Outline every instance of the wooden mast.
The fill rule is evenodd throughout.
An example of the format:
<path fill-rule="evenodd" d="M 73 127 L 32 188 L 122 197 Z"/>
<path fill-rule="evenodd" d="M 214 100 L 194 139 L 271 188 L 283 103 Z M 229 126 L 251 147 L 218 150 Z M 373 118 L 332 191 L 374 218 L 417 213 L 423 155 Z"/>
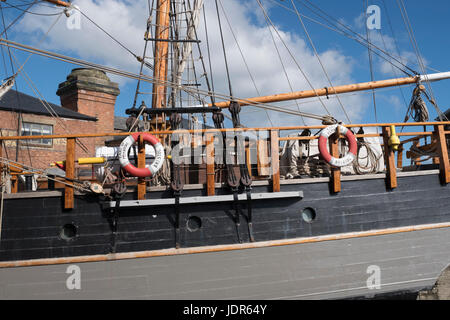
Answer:
<path fill-rule="evenodd" d="M 162 41 L 156 41 L 154 55 L 154 79 L 161 81 L 161 83 L 156 83 L 153 85 L 152 108 L 161 108 L 165 107 L 165 101 L 167 92 L 167 88 L 164 83 L 167 81 L 168 65 L 169 41 L 170 21 L 170 0 L 157 0 L 155 39 L 161 39 Z M 165 122 L 165 120 L 155 116 L 157 123 Z"/>

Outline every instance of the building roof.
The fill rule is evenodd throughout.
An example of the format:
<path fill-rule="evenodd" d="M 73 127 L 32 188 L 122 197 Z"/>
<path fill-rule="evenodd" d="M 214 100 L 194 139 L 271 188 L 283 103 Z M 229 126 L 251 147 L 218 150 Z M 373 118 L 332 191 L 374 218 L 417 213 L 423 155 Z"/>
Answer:
<path fill-rule="evenodd" d="M 9 111 L 26 113 L 49 116 L 52 116 L 39 99 L 18 91 L 11 89 L 3 95 L 3 96 L 0 100 L 0 110 L 4 110 Z M 62 118 L 78 119 L 82 120 L 93 121 L 97 121 L 97 118 L 85 115 L 62 107 L 51 103 L 49 103 L 57 115 Z"/>

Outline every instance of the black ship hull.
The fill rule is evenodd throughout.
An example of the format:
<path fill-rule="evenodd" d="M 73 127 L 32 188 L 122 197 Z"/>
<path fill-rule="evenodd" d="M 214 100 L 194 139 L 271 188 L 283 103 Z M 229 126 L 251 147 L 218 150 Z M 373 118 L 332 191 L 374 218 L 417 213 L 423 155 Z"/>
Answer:
<path fill-rule="evenodd" d="M 259 198 L 252 201 L 252 229 L 248 223 L 248 209 L 246 200 L 239 201 L 240 220 L 237 224 L 234 201 L 201 202 L 204 191 L 201 187 L 189 186 L 183 191 L 182 198 L 197 197 L 197 203 L 180 205 L 179 239 L 176 238 L 176 218 L 174 205 L 145 205 L 127 206 L 127 196 L 122 201 L 115 230 L 112 221 L 115 208 L 96 197 L 75 196 L 75 208 L 70 211 L 62 210 L 62 198 L 58 191 L 12 195 L 4 199 L 4 209 L 0 256 L 0 274 L 22 269 L 53 268 L 58 266 L 37 266 L 41 264 L 78 263 L 93 261 L 93 265 L 123 264 L 146 265 L 145 270 L 158 272 L 158 267 L 150 267 L 159 261 L 177 264 L 188 274 L 202 268 L 208 259 L 212 259 L 211 268 L 217 268 L 217 262 L 233 261 L 230 269 L 236 268 L 236 274 L 230 277 L 231 282 L 236 281 L 245 265 L 256 270 L 254 276 L 258 278 L 259 263 L 273 266 L 263 272 L 267 279 L 281 277 L 272 294 L 270 290 L 260 294 L 251 290 L 245 295 L 227 288 L 227 281 L 218 282 L 205 274 L 204 282 L 197 278 L 191 294 L 189 290 L 175 290 L 170 293 L 151 289 L 142 296 L 150 298 L 281 298 L 281 284 L 291 275 L 294 280 L 301 276 L 304 268 L 305 274 L 310 273 L 308 285 L 286 290 L 284 296 L 295 298 L 349 297 L 372 293 L 361 280 L 368 278 L 367 268 L 371 265 L 380 266 L 381 272 L 392 277 L 390 286 L 382 286 L 382 292 L 412 289 L 431 285 L 450 261 L 450 249 L 445 248 L 446 239 L 450 237 L 450 187 L 439 183 L 438 169 L 429 171 L 398 173 L 398 189 L 388 191 L 383 174 L 370 176 L 342 178 L 342 191 L 338 194 L 330 194 L 328 178 L 290 180 L 282 181 L 280 195 L 287 194 L 286 198 Z M 336 294 L 319 294 L 317 283 L 324 281 L 322 268 L 334 273 L 327 277 L 337 288 L 359 282 L 358 290 L 337 290 Z M 210 295 L 195 291 L 195 286 L 207 286 L 212 280 L 219 284 L 213 291 L 223 293 Z M 148 194 L 149 199 L 168 199 L 173 196 L 169 190 L 156 190 Z M 270 183 L 256 183 L 251 194 L 270 194 Z M 354 270 L 339 277 L 348 262 Z M 64 226 L 74 226 L 73 233 L 64 232 Z M 219 196 L 230 192 L 218 188 L 215 193 Z M 420 260 L 422 266 L 408 270 Z M 397 278 L 402 285 L 391 285 Z M 144 257 L 126 262 L 122 259 Z M 251 229 L 254 241 L 249 241 Z M 8 299 L 8 289 L 2 293 Z M 256 260 L 252 262 L 247 261 L 253 256 Z M 382 269 L 391 262 L 389 269 Z M 411 249 L 415 254 L 407 256 Z M 434 255 L 428 263 L 428 255 Z M 176 280 L 171 286 L 177 287 Z"/>

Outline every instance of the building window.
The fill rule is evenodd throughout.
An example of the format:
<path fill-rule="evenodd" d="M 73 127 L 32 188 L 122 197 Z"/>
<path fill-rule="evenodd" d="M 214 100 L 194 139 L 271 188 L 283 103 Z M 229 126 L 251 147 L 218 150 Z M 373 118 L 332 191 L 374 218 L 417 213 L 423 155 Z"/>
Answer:
<path fill-rule="evenodd" d="M 33 136 L 52 135 L 53 133 L 53 126 L 51 125 L 35 123 L 23 122 L 21 133 L 22 136 Z M 31 140 L 27 140 L 27 143 L 30 145 L 44 146 L 51 147 L 52 145 L 52 139 L 35 139 Z"/>

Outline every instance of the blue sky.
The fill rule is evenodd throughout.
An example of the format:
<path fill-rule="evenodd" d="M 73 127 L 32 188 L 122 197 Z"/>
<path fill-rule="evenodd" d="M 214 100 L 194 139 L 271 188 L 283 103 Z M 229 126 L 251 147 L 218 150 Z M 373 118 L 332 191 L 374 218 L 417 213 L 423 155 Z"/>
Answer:
<path fill-rule="evenodd" d="M 9 39 L 137 73 L 139 65 L 131 59 L 130 55 L 87 21 L 83 19 L 81 31 L 67 30 L 63 16 L 42 43 L 38 41 L 57 17 L 51 16 L 26 15 L 8 31 Z M 277 63 L 266 24 L 256 0 L 222 0 L 247 61 L 262 94 L 268 94 L 289 91 L 282 69 Z M 439 71 L 450 71 L 450 39 L 447 35 L 450 25 L 450 2 L 445 0 L 434 0 L 430 6 L 419 0 L 403 0 L 421 53 L 428 66 Z M 370 75 L 367 49 L 356 42 L 308 20 L 303 19 L 308 31 L 335 85 L 369 81 Z M 146 22 L 146 1 L 110 0 L 78 0 L 81 9 L 123 43 L 140 55 L 144 44 L 142 38 Z M 315 86 L 322 87 L 328 84 L 306 38 L 297 16 L 279 5 L 292 8 L 291 0 L 264 0 L 263 3 L 273 21 L 296 56 L 296 61 L 306 72 Z M 381 29 L 371 32 L 371 37 L 380 47 L 387 43 L 389 53 L 395 54 L 395 44 L 400 48 L 402 58 L 407 59 L 409 66 L 418 71 L 417 60 L 396 0 L 369 0 L 368 5 L 378 5 L 381 9 Z M 55 94 L 57 86 L 76 66 L 33 55 L 26 64 L 24 69 L 48 102 L 59 104 L 59 99 Z M 366 0 L 316 0 L 313 2 L 327 13 L 361 34 L 365 34 L 362 16 Z M 376 96 L 379 122 L 403 121 L 406 110 L 405 100 L 410 101 L 412 88 L 404 87 L 402 96 L 398 88 L 378 91 Z M 241 60 L 230 32 L 225 32 L 226 43 L 230 49 L 232 79 L 239 97 L 256 96 Z M 366 93 L 342 98 L 344 105 L 349 111 L 353 122 L 375 122 L 371 95 Z M 116 105 L 116 114 L 124 116 L 124 110 L 132 105 L 136 83 L 112 77 L 114 81 L 119 81 L 121 92 Z M 281 49 L 294 90 L 310 89 L 285 51 Z M 438 103 L 443 112 L 450 107 L 449 79 L 432 85 Z M 375 57 L 374 62 L 374 78 L 378 80 L 405 75 L 393 72 L 390 67 Z M 268 124 L 267 114 L 255 111 L 242 115 L 243 122 L 250 126 Z M 22 12 L 14 8 L 7 8 L 8 4 L 21 5 L 29 0 L 8 0 L 2 5 L 7 25 Z M 226 93 L 226 80 L 221 62 L 217 60 L 215 78 L 218 91 Z M 269 113 L 275 125 L 302 123 L 296 118 Z M 324 22 L 299 1 L 295 1 L 298 10 L 304 15 Z M 11 76 L 7 51 L 3 50 L 7 67 L 0 63 L 0 78 Z M 315 102 L 299 107 L 305 111 L 323 114 L 319 102 Z M 18 90 L 35 95 L 22 76 L 18 78 Z M 336 117 L 345 119 L 336 101 L 326 101 Z M 38 5 L 30 11 L 41 13 L 59 13 L 58 9 Z M 216 59 L 220 58 L 217 33 L 211 28 L 212 37 L 216 36 L 213 44 L 217 50 Z M 12 51 L 19 61 L 24 62 L 29 54 Z M 212 0 L 206 0 L 208 13 L 213 13 Z M 428 104 L 432 119 L 437 116 L 435 110 Z M 139 98 L 150 105 L 149 97 Z M 214 22 L 215 16 L 210 16 L 209 21 Z M 272 61 L 274 65 L 269 67 L 267 61 Z M 389 13 L 390 24 L 385 10 Z"/>

